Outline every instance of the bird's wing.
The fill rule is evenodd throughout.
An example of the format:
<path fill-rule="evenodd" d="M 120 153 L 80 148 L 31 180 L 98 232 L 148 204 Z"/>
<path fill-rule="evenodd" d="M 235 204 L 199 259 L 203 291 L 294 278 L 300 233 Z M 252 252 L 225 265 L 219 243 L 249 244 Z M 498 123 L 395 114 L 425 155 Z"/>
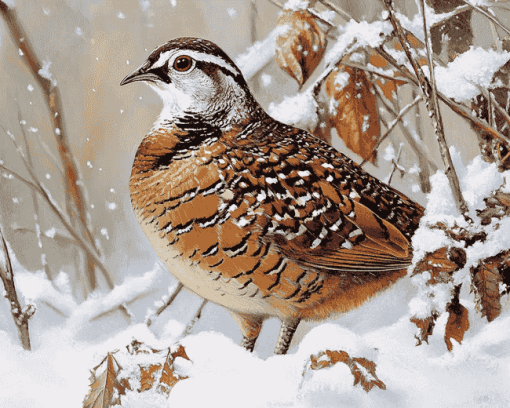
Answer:
<path fill-rule="evenodd" d="M 226 153 L 225 169 L 231 169 L 225 175 L 225 181 L 236 197 L 255 197 L 254 203 L 246 207 L 246 211 L 237 212 L 239 219 L 257 219 L 255 226 L 261 230 L 260 237 L 274 244 L 285 257 L 310 268 L 325 269 L 332 271 L 381 272 L 402 269 L 411 264 L 412 252 L 409 241 L 423 213 L 423 209 L 400 193 L 371 176 L 346 157 L 325 143 L 303 131 L 278 123 L 271 133 L 273 137 L 243 147 L 241 155 L 239 148 Z"/>

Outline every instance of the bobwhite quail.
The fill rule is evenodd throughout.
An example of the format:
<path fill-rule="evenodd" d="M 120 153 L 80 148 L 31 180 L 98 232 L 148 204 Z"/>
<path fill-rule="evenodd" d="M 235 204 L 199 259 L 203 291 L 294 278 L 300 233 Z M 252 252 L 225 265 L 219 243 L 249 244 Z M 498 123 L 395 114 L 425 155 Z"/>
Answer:
<path fill-rule="evenodd" d="M 423 208 L 399 192 L 371 176 L 348 158 L 323 141 L 300 129 L 280 123 L 269 116 L 254 99 L 241 72 L 232 60 L 215 43 L 199 38 L 177 38 L 152 51 L 146 63 L 122 80 L 121 85 L 144 80 L 162 97 L 164 106 L 159 118 L 138 147 L 130 180 L 131 199 L 136 217 L 154 249 L 174 276 L 187 288 L 199 296 L 227 308 L 243 333 L 242 345 L 252 351 L 264 319 L 275 316 L 283 321 L 275 353 L 285 354 L 301 319 L 320 320 L 355 308 L 404 275 L 412 257 L 410 239 L 423 213 Z"/>

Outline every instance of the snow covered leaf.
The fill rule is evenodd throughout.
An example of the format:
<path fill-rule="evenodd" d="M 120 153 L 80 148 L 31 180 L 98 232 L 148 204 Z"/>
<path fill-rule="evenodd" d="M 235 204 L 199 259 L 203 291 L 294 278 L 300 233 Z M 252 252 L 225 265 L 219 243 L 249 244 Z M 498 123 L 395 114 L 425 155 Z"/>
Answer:
<path fill-rule="evenodd" d="M 508 259 L 510 251 L 507 251 L 481 261 L 477 266 L 471 268 L 471 275 L 472 289 L 475 293 L 476 307 L 481 312 L 482 317 L 486 316 L 489 322 L 493 321 L 501 312 L 501 307 L 499 285 L 503 280 L 499 269 L 504 269 L 508 264 Z"/>
<path fill-rule="evenodd" d="M 108 408 L 120 402 L 114 398 L 114 389 L 116 389 L 119 394 L 124 394 L 126 388 L 130 388 L 126 381 L 119 382 L 117 378 L 121 367 L 114 358 L 112 353 L 108 353 L 105 359 L 91 371 L 91 379 L 90 390 L 83 403 L 83 408 Z M 106 360 L 106 369 L 97 377 L 95 371 L 102 366 Z"/>
<path fill-rule="evenodd" d="M 444 339 L 449 351 L 453 349 L 452 339 L 456 340 L 459 344 L 463 341 L 464 334 L 470 327 L 468 316 L 468 311 L 464 306 L 459 303 L 460 284 L 455 289 L 454 295 L 451 302 L 447 305 L 447 310 L 449 314 L 448 320 L 446 325 Z"/>
<path fill-rule="evenodd" d="M 177 357 L 181 357 L 187 360 L 190 360 L 185 351 L 184 347 L 181 345 L 179 345 L 177 351 L 173 352 L 169 351 L 163 369 L 158 389 L 167 394 L 168 394 L 174 385 L 180 380 L 188 378 L 187 376 L 181 376 L 175 372 L 174 365 L 174 361 Z"/>
<path fill-rule="evenodd" d="M 180 357 L 190 360 L 186 353 L 185 349 L 182 345 L 178 345 L 175 351 L 170 348 L 166 350 L 156 350 L 137 340 L 134 340 L 127 348 L 129 353 L 133 355 L 147 354 L 147 364 L 139 364 L 140 368 L 140 388 L 138 392 L 147 391 L 156 387 L 157 391 L 168 395 L 173 387 L 179 380 L 187 378 L 176 373 L 174 367 L 174 362 L 175 358 Z M 158 363 L 154 363 L 153 354 L 159 354 L 165 362 Z"/>
<path fill-rule="evenodd" d="M 331 98 L 329 108 L 331 125 L 336 129 L 339 136 L 345 143 L 348 148 L 365 159 L 369 159 L 380 135 L 379 121 L 375 96 L 372 92 L 372 85 L 363 70 L 341 65 L 327 77 L 325 86 L 327 95 Z"/>
<path fill-rule="evenodd" d="M 418 327 L 419 333 L 414 336 L 417 340 L 417 346 L 421 345 L 425 341 L 428 345 L 428 337 L 433 334 L 433 330 L 435 326 L 435 323 L 440 314 L 434 311 L 427 317 L 422 319 L 415 317 L 413 317 L 409 320 L 413 323 Z"/>
<path fill-rule="evenodd" d="M 427 284 L 431 285 L 439 283 L 443 283 L 452 282 L 452 273 L 462 268 L 463 268 L 466 262 L 466 254 L 464 249 L 455 247 L 444 247 L 432 252 L 426 253 L 424 257 L 419 261 L 413 271 L 411 276 L 414 276 L 420 273 L 429 272 L 430 274 L 430 278 L 427 283 Z"/>
<path fill-rule="evenodd" d="M 375 373 L 376 368 L 376 364 L 373 362 L 364 358 L 351 358 L 347 352 L 343 351 L 333 351 L 327 350 L 310 356 L 310 369 L 314 370 L 318 370 L 330 367 L 340 362 L 345 363 L 350 369 L 354 377 L 354 385 L 360 384 L 365 391 L 368 392 L 375 386 L 377 386 L 381 389 L 385 390 L 386 388 L 385 384 L 379 379 Z"/>
<path fill-rule="evenodd" d="M 308 10 L 284 10 L 278 19 L 277 25 L 282 26 L 291 26 L 286 32 L 278 36 L 276 42 L 276 60 L 280 67 L 284 70 L 297 81 L 299 85 L 303 85 L 320 62 L 324 54 L 326 46 L 326 36 L 324 32 L 317 24 L 313 15 Z"/>

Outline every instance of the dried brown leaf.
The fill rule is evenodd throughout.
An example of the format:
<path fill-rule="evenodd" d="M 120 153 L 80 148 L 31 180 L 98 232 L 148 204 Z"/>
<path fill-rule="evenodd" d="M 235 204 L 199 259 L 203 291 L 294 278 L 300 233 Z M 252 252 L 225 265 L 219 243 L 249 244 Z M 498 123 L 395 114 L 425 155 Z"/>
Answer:
<path fill-rule="evenodd" d="M 453 346 L 451 339 L 455 339 L 460 344 L 464 338 L 464 334 L 470 327 L 468 315 L 468 311 L 459 301 L 460 285 L 455 287 L 454 295 L 451 301 L 447 306 L 447 310 L 449 314 L 448 320 L 446 325 L 444 339 L 448 349 L 450 352 L 452 350 Z"/>
<path fill-rule="evenodd" d="M 430 316 L 426 317 L 427 318 L 422 319 L 415 317 L 413 317 L 409 320 L 413 323 L 418 327 L 419 333 L 414 336 L 417 340 L 417 346 L 421 345 L 425 341 L 428 345 L 428 337 L 433 334 L 433 330 L 435 326 L 435 323 L 439 315 L 436 311 L 433 311 Z"/>
<path fill-rule="evenodd" d="M 472 289 L 475 293 L 476 304 L 477 310 L 481 311 L 482 317 L 486 316 L 489 322 L 493 321 L 501 312 L 501 304 L 500 299 L 501 295 L 499 289 L 499 283 L 502 282 L 502 277 L 499 271 L 504 269 L 508 266 L 507 262 L 508 252 L 504 252 L 495 256 L 484 259 L 475 267 L 471 267 L 471 275 Z"/>
<path fill-rule="evenodd" d="M 83 408 L 108 408 L 119 402 L 113 400 L 113 396 L 114 388 L 118 390 L 119 394 L 125 394 L 125 388 L 129 388 L 129 384 L 125 381 L 119 382 L 117 378 L 121 368 L 111 353 L 108 353 L 106 358 L 91 373 L 92 382 L 91 382 L 89 392 L 85 398 L 83 404 Z M 95 372 L 106 360 L 106 368 L 98 377 Z"/>
<path fill-rule="evenodd" d="M 464 249 L 455 247 L 444 247 L 432 252 L 426 253 L 424 257 L 419 261 L 413 271 L 411 277 L 420 273 L 429 272 L 431 276 L 427 283 L 430 285 L 438 283 L 443 283 L 452 282 L 452 273 L 462 268 L 463 268 L 466 262 L 466 254 Z"/>
<path fill-rule="evenodd" d="M 335 109 L 333 114 L 330 118 L 331 126 L 335 128 L 340 138 L 342 138 L 348 148 L 365 159 L 369 159 L 380 135 L 379 121 L 375 96 L 372 92 L 372 85 L 363 70 L 342 65 L 332 72 L 325 81 L 326 93 L 332 100 L 330 109 Z"/>
<path fill-rule="evenodd" d="M 297 81 L 299 85 L 303 85 L 320 62 L 324 54 L 326 46 L 326 36 L 324 32 L 317 24 L 313 15 L 308 10 L 301 10 L 293 11 L 285 9 L 278 19 L 277 25 L 290 27 L 285 33 L 278 36 L 276 42 L 276 60 L 280 67 L 284 70 Z"/>
<path fill-rule="evenodd" d="M 340 362 L 345 363 L 350 369 L 354 377 L 354 385 L 360 384 L 365 391 L 368 392 L 375 386 L 377 386 L 381 389 L 385 390 L 386 388 L 385 384 L 380 380 L 378 378 L 375 372 L 376 368 L 376 364 L 373 362 L 364 358 L 351 358 L 347 352 L 343 351 L 333 351 L 327 350 L 310 356 L 310 368 L 313 370 L 318 370 L 330 367 Z"/>
<path fill-rule="evenodd" d="M 407 83 L 406 81 L 401 80 L 397 79 L 393 80 L 382 76 L 377 76 L 375 83 L 379 86 L 385 97 L 389 100 L 393 100 L 396 96 L 397 88 Z M 388 76 L 399 77 L 403 77 L 405 76 L 388 63 L 389 62 L 379 54 L 373 50 L 368 51 L 368 63 L 377 68 L 383 69 L 388 72 Z"/>

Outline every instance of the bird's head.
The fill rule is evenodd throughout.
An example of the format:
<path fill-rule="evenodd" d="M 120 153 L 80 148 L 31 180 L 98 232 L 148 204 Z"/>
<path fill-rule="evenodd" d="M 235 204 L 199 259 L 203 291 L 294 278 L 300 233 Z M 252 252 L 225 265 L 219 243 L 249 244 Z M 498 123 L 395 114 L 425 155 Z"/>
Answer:
<path fill-rule="evenodd" d="M 226 125 L 233 120 L 241 120 L 251 114 L 258 106 L 252 96 L 240 70 L 230 58 L 215 44 L 207 40 L 196 38 L 177 38 L 166 43 L 155 49 L 144 64 L 123 79 L 121 85 L 137 81 L 144 81 L 154 89 L 162 98 L 164 105 L 160 120 L 170 120 L 183 114 L 198 114 L 205 118 L 219 118 Z"/>

